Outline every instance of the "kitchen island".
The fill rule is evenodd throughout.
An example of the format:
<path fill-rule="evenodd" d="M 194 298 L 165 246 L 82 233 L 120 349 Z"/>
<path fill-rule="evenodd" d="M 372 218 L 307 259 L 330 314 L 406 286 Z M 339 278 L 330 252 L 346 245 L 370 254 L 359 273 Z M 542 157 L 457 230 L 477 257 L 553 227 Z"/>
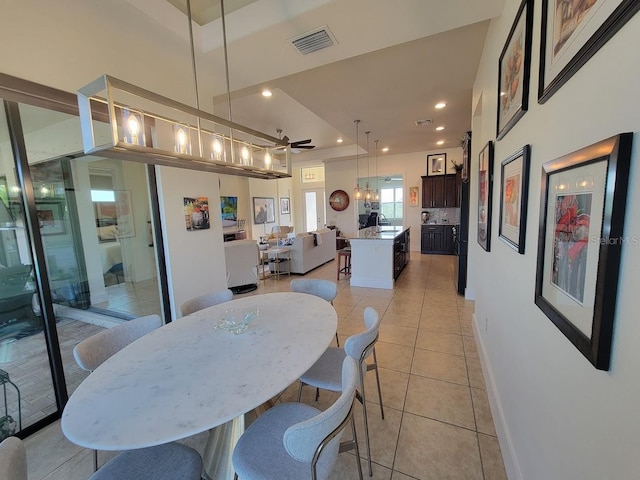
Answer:
<path fill-rule="evenodd" d="M 388 289 L 393 289 L 395 280 L 400 274 L 409 261 L 410 239 L 410 228 L 392 227 L 370 227 L 359 230 L 354 237 L 350 238 L 351 252 L 351 277 L 350 282 L 351 286 Z"/>

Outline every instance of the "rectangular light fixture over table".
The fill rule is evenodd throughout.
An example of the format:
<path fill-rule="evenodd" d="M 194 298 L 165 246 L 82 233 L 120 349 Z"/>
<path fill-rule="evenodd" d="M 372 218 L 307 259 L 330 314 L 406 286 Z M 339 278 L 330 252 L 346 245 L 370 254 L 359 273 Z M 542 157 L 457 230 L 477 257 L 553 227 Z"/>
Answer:
<path fill-rule="evenodd" d="M 111 76 L 104 75 L 82 88 L 77 92 L 84 149 L 86 154 L 96 154 L 111 158 L 232 175 L 268 179 L 291 177 L 291 150 L 288 142 L 167 98 Z"/>

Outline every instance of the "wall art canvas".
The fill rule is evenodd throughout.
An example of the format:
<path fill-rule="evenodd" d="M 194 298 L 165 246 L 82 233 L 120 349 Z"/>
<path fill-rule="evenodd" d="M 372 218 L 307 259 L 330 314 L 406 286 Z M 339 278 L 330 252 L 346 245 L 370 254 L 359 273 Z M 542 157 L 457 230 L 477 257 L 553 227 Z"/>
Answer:
<path fill-rule="evenodd" d="M 528 107 L 532 27 L 533 23 L 532 0 L 523 0 L 521 4 L 500 56 L 499 61 L 498 107 L 497 122 L 497 140 L 501 139 L 517 122 L 526 113 Z"/>
<path fill-rule="evenodd" d="M 602 141 L 543 164 L 536 281 L 535 303 L 588 360 L 598 369 L 608 370 L 609 363 L 621 249 L 629 239 L 623 235 L 628 178 L 633 134 L 625 133 Z"/>
<path fill-rule="evenodd" d="M 290 208 L 290 198 L 288 197 L 281 197 L 280 200 L 280 206 L 281 214 L 289 214 L 291 213 Z"/>
<path fill-rule="evenodd" d="M 477 231 L 477 241 L 484 250 L 490 252 L 491 228 L 492 190 L 493 182 L 493 144 L 490 140 L 482 150 L 479 155 L 478 182 L 478 208 Z"/>
<path fill-rule="evenodd" d="M 266 197 L 253 197 L 254 217 L 254 224 L 275 223 L 275 202 L 274 198 Z"/>
<path fill-rule="evenodd" d="M 418 206 L 419 188 L 420 187 L 409 187 L 409 205 L 412 206 Z"/>
<path fill-rule="evenodd" d="M 557 91 L 631 18 L 640 10 L 640 2 L 636 0 L 543 0 L 542 13 L 538 102 L 543 104 Z"/>
<path fill-rule="evenodd" d="M 442 153 L 438 154 L 427 154 L 427 176 L 437 176 L 446 174 L 446 153 Z"/>
<path fill-rule="evenodd" d="M 524 255 L 526 231 L 529 170 L 530 146 L 526 144 L 524 147 L 503 161 L 501 165 L 501 186 L 500 209 L 499 237 L 518 252 Z"/>
<path fill-rule="evenodd" d="M 185 224 L 187 231 L 205 230 L 210 228 L 209 211 L 209 206 L 208 197 L 202 196 L 198 197 L 183 197 Z"/>

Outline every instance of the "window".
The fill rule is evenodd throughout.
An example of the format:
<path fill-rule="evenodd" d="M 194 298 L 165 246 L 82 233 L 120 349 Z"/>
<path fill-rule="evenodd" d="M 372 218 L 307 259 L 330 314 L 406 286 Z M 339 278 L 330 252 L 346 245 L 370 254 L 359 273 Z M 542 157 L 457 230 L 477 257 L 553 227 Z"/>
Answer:
<path fill-rule="evenodd" d="M 395 220 L 402 220 L 403 216 L 403 187 L 398 187 L 396 188 L 381 188 L 381 212 L 387 220 L 392 222 Z"/>

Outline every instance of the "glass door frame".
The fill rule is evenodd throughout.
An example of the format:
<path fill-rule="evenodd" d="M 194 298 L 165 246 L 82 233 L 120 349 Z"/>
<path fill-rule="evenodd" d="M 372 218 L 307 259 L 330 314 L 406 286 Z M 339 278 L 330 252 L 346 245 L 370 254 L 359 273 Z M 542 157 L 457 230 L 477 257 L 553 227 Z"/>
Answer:
<path fill-rule="evenodd" d="M 35 197 L 19 108 L 19 104 L 30 105 L 79 117 L 77 95 L 5 74 L 0 73 L 0 100 L 2 100 L 2 114 L 6 115 L 8 132 L 12 150 L 17 179 L 22 192 L 26 220 L 25 233 L 29 243 L 33 263 L 34 275 L 43 318 L 43 329 L 56 401 L 57 411 L 24 428 L 16 435 L 21 438 L 25 438 L 60 418 L 68 399 L 68 394 L 56 324 L 52 295 L 45 258 L 45 251 L 37 218 Z M 157 270 L 160 282 L 162 311 L 165 322 L 171 322 L 171 306 L 170 301 L 160 213 L 160 206 L 156 178 L 156 171 L 154 165 L 147 165 L 147 174 L 151 207 L 152 231 L 154 242 L 156 246 Z M 95 111 L 92 118 L 100 118 L 100 112 Z"/>

